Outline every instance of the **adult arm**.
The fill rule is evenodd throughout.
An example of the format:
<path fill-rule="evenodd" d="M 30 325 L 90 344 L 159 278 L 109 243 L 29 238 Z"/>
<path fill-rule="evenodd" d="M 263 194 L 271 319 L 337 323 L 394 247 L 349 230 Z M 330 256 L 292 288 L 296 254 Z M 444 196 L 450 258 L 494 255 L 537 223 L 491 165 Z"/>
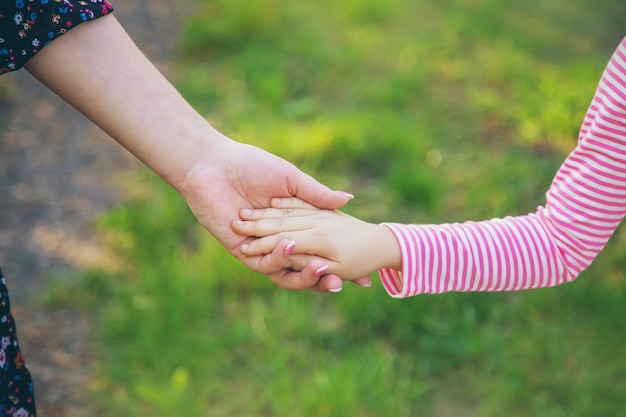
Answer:
<path fill-rule="evenodd" d="M 93 21 L 84 23 L 60 37 L 37 53 L 25 66 L 28 71 L 62 98 L 85 115 L 154 171 L 180 193 L 202 225 L 220 241 L 228 251 L 249 267 L 272 277 L 277 273 L 281 283 L 288 271 L 290 288 L 307 288 L 315 284 L 318 278 L 312 274 L 304 275 L 281 269 L 284 258 L 245 257 L 238 248 L 247 239 L 231 231 L 230 224 L 242 207 L 267 207 L 271 197 L 297 196 L 318 207 L 335 208 L 344 205 L 351 197 L 345 193 L 332 191 L 284 160 L 258 148 L 233 141 L 216 130 L 201 116 L 197 113 L 141 52 L 112 15 L 107 15 Z"/>

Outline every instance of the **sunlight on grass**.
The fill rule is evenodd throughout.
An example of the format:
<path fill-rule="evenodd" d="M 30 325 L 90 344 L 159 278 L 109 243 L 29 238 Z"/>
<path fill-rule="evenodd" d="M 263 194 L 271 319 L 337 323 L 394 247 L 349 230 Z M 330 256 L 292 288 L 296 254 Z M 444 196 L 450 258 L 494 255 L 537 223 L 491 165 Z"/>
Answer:
<path fill-rule="evenodd" d="M 502 294 L 450 294 L 401 300 L 390 299 L 377 281 L 370 290 L 348 285 L 341 294 L 325 295 L 280 291 L 264 277 L 247 270 L 199 227 L 181 199 L 151 174 L 128 181 L 129 199 L 102 218 L 102 233 L 119 257 L 122 271 L 114 276 L 92 273 L 70 288 L 92 301 L 101 292 L 108 296 L 98 305 L 100 357 L 92 392 L 102 415 L 169 416 L 433 416 L 620 416 L 626 411 L 622 398 L 626 360 L 623 350 L 624 258 L 626 235 L 621 228 L 597 261 L 576 283 L 554 289 Z M 182 93 L 219 129 L 239 140 L 257 145 L 283 156 L 331 186 L 353 192 L 358 196 L 345 210 L 371 221 L 439 222 L 528 213 L 536 208 L 561 160 L 576 142 L 578 129 L 606 60 L 623 33 L 622 27 L 597 24 L 623 6 L 616 0 L 591 9 L 583 1 L 507 4 L 493 0 L 394 1 L 357 1 L 205 0 L 187 24 L 176 69 L 176 82 Z M 57 301 L 69 296 L 55 285 Z"/>

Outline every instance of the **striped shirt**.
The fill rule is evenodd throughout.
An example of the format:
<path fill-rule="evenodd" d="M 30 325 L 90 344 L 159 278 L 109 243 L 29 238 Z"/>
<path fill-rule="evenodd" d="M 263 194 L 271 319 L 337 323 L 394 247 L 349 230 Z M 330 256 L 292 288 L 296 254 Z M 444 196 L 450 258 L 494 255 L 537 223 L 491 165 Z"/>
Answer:
<path fill-rule="evenodd" d="M 383 269 L 379 271 L 382 283 L 391 296 L 400 298 L 427 293 L 441 293 L 451 291 L 507 291 L 555 286 L 573 280 L 588 267 L 603 248 L 626 214 L 626 37 L 618 47 L 606 67 L 584 120 L 576 147 L 559 169 L 546 195 L 546 204 L 529 215 L 475 222 L 435 225 L 411 225 L 384 223 L 394 234 L 399 244 L 402 256 L 402 271 Z"/>

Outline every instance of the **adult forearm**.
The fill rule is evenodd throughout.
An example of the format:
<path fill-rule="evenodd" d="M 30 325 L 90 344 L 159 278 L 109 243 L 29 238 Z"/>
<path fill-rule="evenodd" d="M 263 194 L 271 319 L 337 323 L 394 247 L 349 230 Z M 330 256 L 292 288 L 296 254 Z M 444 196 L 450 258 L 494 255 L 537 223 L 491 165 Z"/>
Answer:
<path fill-rule="evenodd" d="M 249 238 L 234 233 L 230 226 L 241 208 L 269 207 L 271 197 L 297 197 L 319 207 L 332 209 L 343 206 L 350 198 L 349 194 L 330 190 L 283 159 L 253 146 L 232 141 L 217 131 L 195 111 L 139 50 L 113 16 L 108 15 L 91 22 L 82 23 L 47 46 L 27 63 L 26 68 L 43 83 L 97 124 L 176 189 L 185 200 L 201 224 L 223 244 L 226 249 L 252 269 L 267 274 L 284 288 L 308 288 L 317 284 L 318 278 L 311 274 L 290 273 L 285 279 L 284 266 L 273 262 L 260 262 L 260 257 L 245 257 L 238 248 Z"/>
<path fill-rule="evenodd" d="M 91 22 L 84 23 L 48 45 L 26 64 L 25 68 L 43 83 L 95 123 L 168 182 L 175 186 L 199 160 L 215 153 L 221 144 L 229 140 L 210 126 L 208 122 L 195 111 L 144 55 L 137 47 L 114 17 L 110 15 Z"/>

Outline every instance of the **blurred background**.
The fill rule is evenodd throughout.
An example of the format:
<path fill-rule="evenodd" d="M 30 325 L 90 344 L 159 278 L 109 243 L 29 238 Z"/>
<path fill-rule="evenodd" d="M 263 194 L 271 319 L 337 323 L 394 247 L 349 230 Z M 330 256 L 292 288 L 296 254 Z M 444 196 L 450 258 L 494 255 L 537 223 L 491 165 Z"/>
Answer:
<path fill-rule="evenodd" d="M 370 290 L 348 285 L 341 294 L 281 291 L 261 275 L 249 271 L 226 253 L 196 222 L 182 200 L 149 171 L 133 168 L 115 188 L 122 200 L 97 218 L 102 258 L 80 268 L 47 276 L 40 302 L 51 310 L 71 307 L 92 317 L 95 349 L 86 383 L 94 415 L 173 416 L 476 416 L 545 417 L 626 415 L 626 328 L 624 324 L 626 231 L 620 227 L 596 262 L 573 283 L 554 288 L 515 293 L 425 295 L 403 300 L 390 299 L 376 278 Z M 167 73 L 182 93 L 218 129 L 240 141 L 251 143 L 284 157 L 333 188 L 347 190 L 357 196 L 344 210 L 371 222 L 439 223 L 525 214 L 544 203 L 544 194 L 561 162 L 575 146 L 580 125 L 608 59 L 626 33 L 624 0 L 531 2 L 486 0 L 347 0 L 342 2 L 323 0 L 198 0 L 182 22 Z"/>

